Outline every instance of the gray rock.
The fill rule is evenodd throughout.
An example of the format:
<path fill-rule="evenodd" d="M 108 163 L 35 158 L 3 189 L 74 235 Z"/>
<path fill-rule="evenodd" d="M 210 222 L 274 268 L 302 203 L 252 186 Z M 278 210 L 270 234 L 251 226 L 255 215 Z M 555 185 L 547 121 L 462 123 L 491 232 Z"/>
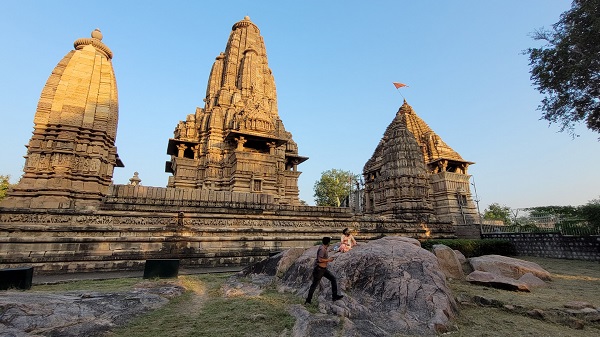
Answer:
<path fill-rule="evenodd" d="M 486 256 L 474 257 L 468 260 L 475 271 L 480 271 L 492 273 L 501 276 L 508 277 L 514 279 L 518 279 L 526 273 L 531 273 L 537 277 L 545 281 L 551 280 L 551 274 L 536 263 L 513 258 L 497 255 L 484 255 Z"/>
<path fill-rule="evenodd" d="M 581 309 L 565 309 L 565 312 L 576 315 L 583 314 L 596 314 L 597 312 L 595 309 L 591 308 L 583 308 Z"/>
<path fill-rule="evenodd" d="M 447 330 L 450 319 L 456 315 L 458 309 L 435 256 L 427 250 L 421 248 L 417 240 L 399 237 L 387 237 L 357 246 L 347 253 L 330 253 L 335 259 L 328 267 L 337 277 L 340 289 L 346 296 L 341 300 L 332 303 L 330 283 L 325 279 L 321 282 L 321 288 L 316 293 L 320 309 L 328 318 L 314 317 L 306 320 L 309 327 L 294 329 L 316 333 L 317 323 L 312 319 L 317 319 L 326 326 L 335 321 L 342 335 L 352 335 L 350 331 L 359 331 L 353 335 L 368 336 L 386 336 L 401 333 L 429 335 Z M 312 274 L 317 247 L 312 247 L 305 251 L 286 272 L 281 281 L 280 289 L 294 292 L 304 298 L 312 281 Z M 339 316 L 347 317 L 343 328 L 340 329 Z"/>
<path fill-rule="evenodd" d="M 277 265 L 276 274 L 277 277 L 281 278 L 299 257 L 304 253 L 306 249 L 302 248 L 293 248 L 283 252 L 280 260 Z"/>
<path fill-rule="evenodd" d="M 265 275 L 281 277 L 293 263 L 296 259 L 304 253 L 306 249 L 302 248 L 293 248 L 279 253 L 269 258 L 249 266 L 245 268 L 239 273 L 241 276 L 245 276 L 253 274 L 265 274 Z"/>
<path fill-rule="evenodd" d="M 455 253 L 458 259 L 461 264 L 463 271 L 464 274 L 467 275 L 473 271 L 473 269 L 469 262 L 466 258 L 463 253 L 458 250 L 454 250 Z"/>
<path fill-rule="evenodd" d="M 527 284 L 528 288 L 530 289 L 538 287 L 542 287 L 547 286 L 546 282 L 545 282 L 531 273 L 526 273 L 518 279 L 518 281 Z"/>
<path fill-rule="evenodd" d="M 473 301 L 477 304 L 481 306 L 485 306 L 502 307 L 506 304 L 498 300 L 477 295 L 473 297 Z"/>
<path fill-rule="evenodd" d="M 476 284 L 507 290 L 516 291 L 520 291 L 529 292 L 530 290 L 527 284 L 511 278 L 495 274 L 489 272 L 477 271 L 477 270 L 466 276 L 466 281 L 471 283 Z"/>
<path fill-rule="evenodd" d="M 116 326 L 121 325 L 141 313 L 161 307 L 168 302 L 167 297 L 177 296 L 183 292 L 183 288 L 169 285 L 166 289 L 144 288 L 125 293 L 69 292 L 58 294 L 35 292 L 28 292 L 6 291 L 0 297 L 0 328 L 3 336 L 62 336 L 66 337 L 75 336 L 101 336 L 108 330 Z"/>
<path fill-rule="evenodd" d="M 527 315 L 531 316 L 530 317 L 542 320 L 544 320 L 546 316 L 546 314 L 543 310 L 539 309 L 533 309 L 528 311 L 527 310 Z"/>
<path fill-rule="evenodd" d="M 454 250 L 449 247 L 445 245 L 439 244 L 433 245 L 433 252 L 437 258 L 441 269 L 445 275 L 449 279 L 453 279 L 464 280 L 465 277 L 461 263 Z"/>
<path fill-rule="evenodd" d="M 591 304 L 587 302 L 581 301 L 570 301 L 564 304 L 564 308 L 575 309 L 593 308 L 595 307 Z"/>
<path fill-rule="evenodd" d="M 333 336 L 338 335 L 340 321 L 340 317 L 328 315 L 320 314 L 311 315 L 305 308 L 299 305 L 293 305 L 289 310 L 290 314 L 296 318 L 296 323 L 292 331 L 292 337 L 317 336 Z"/>

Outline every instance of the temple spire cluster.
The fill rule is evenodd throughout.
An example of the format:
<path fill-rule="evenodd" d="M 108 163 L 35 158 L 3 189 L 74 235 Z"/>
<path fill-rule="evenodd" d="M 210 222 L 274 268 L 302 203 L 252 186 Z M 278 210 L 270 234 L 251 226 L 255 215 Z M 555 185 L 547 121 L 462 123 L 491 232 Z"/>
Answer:
<path fill-rule="evenodd" d="M 172 158 L 166 164 L 166 171 L 174 174 L 169 180 L 168 187 L 200 189 L 246 193 L 272 194 L 280 204 L 299 204 L 297 180 L 300 174 L 296 166 L 308 158 L 299 156 L 297 146 L 279 118 L 274 77 L 268 63 L 264 41 L 257 26 L 246 17 L 233 25 L 225 50 L 216 57 L 209 76 L 203 108 L 197 108 L 195 113 L 187 116 L 185 121 L 180 121 L 175 129 L 173 138 L 169 140 L 167 152 Z"/>

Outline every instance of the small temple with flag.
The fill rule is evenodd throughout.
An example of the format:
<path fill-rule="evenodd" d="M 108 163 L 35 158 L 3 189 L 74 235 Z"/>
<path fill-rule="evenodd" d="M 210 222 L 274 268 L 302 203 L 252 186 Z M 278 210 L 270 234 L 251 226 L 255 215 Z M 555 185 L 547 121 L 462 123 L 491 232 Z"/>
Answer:
<path fill-rule="evenodd" d="M 468 166 L 475 163 L 465 160 L 449 146 L 419 117 L 405 99 L 386 131 L 374 153 L 364 166 L 363 173 L 365 183 L 364 196 L 364 213 L 369 214 L 376 214 L 409 219 L 416 218 L 426 222 L 436 220 L 453 223 L 455 225 L 468 225 L 481 222 L 470 191 L 470 176 L 467 172 Z M 396 89 L 407 85 L 394 82 Z"/>

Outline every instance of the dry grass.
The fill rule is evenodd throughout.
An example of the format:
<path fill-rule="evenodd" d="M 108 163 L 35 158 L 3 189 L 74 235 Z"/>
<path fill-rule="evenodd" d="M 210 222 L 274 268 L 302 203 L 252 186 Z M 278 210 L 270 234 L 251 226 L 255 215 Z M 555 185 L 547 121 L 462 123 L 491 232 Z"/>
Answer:
<path fill-rule="evenodd" d="M 289 336 L 294 323 L 294 318 L 287 313 L 286 306 L 301 301 L 290 294 L 281 294 L 274 291 L 267 291 L 260 296 L 252 297 L 224 298 L 221 292 L 221 286 L 231 274 L 206 274 L 202 275 L 179 277 L 178 282 L 188 290 L 182 295 L 172 300 L 164 307 L 135 319 L 126 326 L 114 330 L 106 335 L 112 337 L 157 337 L 167 336 L 171 337 L 254 336 Z"/>
<path fill-rule="evenodd" d="M 568 317 L 550 316 L 545 319 L 536 319 L 526 313 L 534 308 L 549 313 L 558 312 L 568 301 L 584 301 L 600 307 L 600 263 L 593 262 L 526 257 L 519 258 L 537 263 L 552 274 L 553 279 L 546 287 L 534 289 L 531 293 L 507 291 L 470 284 L 466 282 L 452 281 L 450 285 L 455 296 L 461 294 L 468 297 L 480 296 L 514 306 L 517 310 L 506 310 L 502 305 L 485 307 L 474 305 L 461 305 L 461 311 L 454 323 L 457 329 L 446 334 L 450 336 L 484 336 L 488 337 L 521 336 L 560 336 L 577 337 L 600 336 L 600 321 L 586 322 L 583 331 L 567 327 Z M 230 274 L 211 274 L 191 276 L 180 276 L 177 282 L 188 290 L 183 295 L 173 299 L 163 308 L 134 319 L 129 325 L 115 330 L 107 335 L 111 337 L 194 336 L 289 336 L 295 320 L 286 312 L 289 305 L 302 303 L 303 299 L 289 294 L 281 294 L 271 290 L 258 297 L 223 298 L 220 288 Z M 132 288 L 141 279 L 123 279 L 100 281 L 84 281 L 48 286 L 35 286 L 36 291 L 59 291 L 79 289 L 114 291 Z"/>
<path fill-rule="evenodd" d="M 480 296 L 514 306 L 516 310 L 508 310 L 502 307 L 485 307 L 469 305 L 461 306 L 461 312 L 456 322 L 459 330 L 450 334 L 456 336 L 488 336 L 492 337 L 507 336 L 600 336 L 600 322 L 586 322 L 583 330 L 574 329 L 567 326 L 572 321 L 574 317 L 564 314 L 564 304 L 571 301 L 577 301 L 588 302 L 600 308 L 600 264 L 595 262 L 527 257 L 518 257 L 521 259 L 534 262 L 550 272 L 553 279 L 546 287 L 536 288 L 531 292 L 514 292 L 473 285 L 466 282 L 454 281 L 450 283 L 452 289 L 455 295 L 463 294 L 470 297 Z M 539 309 L 548 314 L 544 319 L 532 318 L 527 312 L 534 309 Z"/>

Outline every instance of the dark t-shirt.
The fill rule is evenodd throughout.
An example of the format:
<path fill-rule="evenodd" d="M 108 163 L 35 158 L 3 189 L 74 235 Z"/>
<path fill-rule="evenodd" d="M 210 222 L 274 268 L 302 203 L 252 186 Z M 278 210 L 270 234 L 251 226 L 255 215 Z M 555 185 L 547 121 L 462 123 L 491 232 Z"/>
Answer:
<path fill-rule="evenodd" d="M 328 259 L 328 254 L 327 247 L 326 247 L 323 245 L 321 245 L 318 250 L 317 253 L 317 257 L 316 262 L 317 266 L 319 262 L 319 259 Z"/>

